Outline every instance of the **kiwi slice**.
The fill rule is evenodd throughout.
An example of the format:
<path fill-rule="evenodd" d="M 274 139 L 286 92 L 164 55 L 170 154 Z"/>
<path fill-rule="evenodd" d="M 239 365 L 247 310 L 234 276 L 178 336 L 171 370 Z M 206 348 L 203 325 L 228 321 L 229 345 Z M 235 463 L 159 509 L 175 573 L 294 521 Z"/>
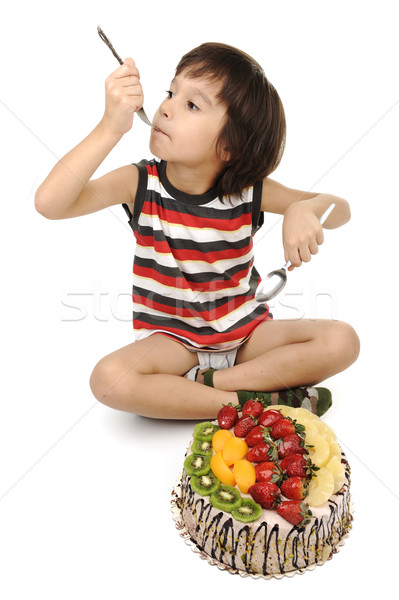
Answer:
<path fill-rule="evenodd" d="M 198 476 L 191 476 L 190 481 L 191 486 L 194 492 L 195 492 L 202 496 L 207 496 L 212 494 L 217 491 L 220 487 L 221 483 L 219 479 L 210 471 L 209 473 L 204 475 Z"/>
<path fill-rule="evenodd" d="M 194 426 L 194 431 L 193 436 L 195 440 L 204 441 L 211 441 L 216 431 L 220 429 L 219 426 L 208 421 L 200 423 Z"/>
<path fill-rule="evenodd" d="M 184 468 L 187 474 L 192 476 L 194 475 L 198 476 L 205 475 L 210 472 L 210 457 L 201 455 L 191 454 L 186 457 L 184 464 Z"/>
<path fill-rule="evenodd" d="M 242 504 L 243 500 L 238 490 L 231 486 L 225 485 L 221 485 L 218 491 L 210 495 L 210 503 L 216 508 L 227 512 L 231 512 Z"/>
<path fill-rule="evenodd" d="M 212 443 L 209 441 L 194 440 L 191 446 L 191 451 L 195 454 L 197 454 L 207 456 L 212 456 L 213 452 Z"/>
<path fill-rule="evenodd" d="M 244 498 L 241 505 L 237 508 L 232 510 L 232 516 L 237 520 L 245 523 L 254 521 L 258 519 L 262 512 L 262 507 L 250 498 Z"/>

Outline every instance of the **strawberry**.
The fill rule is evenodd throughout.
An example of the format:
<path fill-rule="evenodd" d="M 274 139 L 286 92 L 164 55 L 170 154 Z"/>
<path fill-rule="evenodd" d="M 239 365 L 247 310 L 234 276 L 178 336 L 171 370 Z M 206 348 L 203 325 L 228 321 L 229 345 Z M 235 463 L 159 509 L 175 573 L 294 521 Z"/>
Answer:
<path fill-rule="evenodd" d="M 251 462 L 258 463 L 271 460 L 272 461 L 278 459 L 278 454 L 277 449 L 275 444 L 271 443 L 267 443 L 264 441 L 259 443 L 254 446 L 247 452 L 246 459 Z"/>
<path fill-rule="evenodd" d="M 282 470 L 290 477 L 306 477 L 306 459 L 300 454 L 295 453 L 287 456 L 282 460 L 280 465 Z"/>
<path fill-rule="evenodd" d="M 267 435 L 267 429 L 259 425 L 258 425 L 252 429 L 245 438 L 245 443 L 246 441 L 247 445 L 251 447 L 263 441 L 268 441 L 265 437 L 265 432 Z"/>
<path fill-rule="evenodd" d="M 254 418 L 258 418 L 263 412 L 264 408 L 262 403 L 256 400 L 250 399 L 244 405 L 242 409 L 242 415 L 248 414 L 253 416 Z"/>
<path fill-rule="evenodd" d="M 307 452 L 304 446 L 304 441 L 298 434 L 292 434 L 285 437 L 279 441 L 278 448 L 278 453 L 280 458 L 284 458 L 292 454 L 303 454 Z"/>
<path fill-rule="evenodd" d="M 217 418 L 220 428 L 225 429 L 229 429 L 234 426 L 238 419 L 238 414 L 237 407 L 229 403 L 228 405 L 224 405 L 217 413 Z"/>
<path fill-rule="evenodd" d="M 248 492 L 252 496 L 253 500 L 259 504 L 266 509 L 273 509 L 277 506 L 280 501 L 280 491 L 277 485 L 271 482 L 259 482 L 254 484 L 249 488 Z"/>
<path fill-rule="evenodd" d="M 258 421 L 260 425 L 267 427 L 269 427 L 277 421 L 283 418 L 283 416 L 278 410 L 271 409 L 264 411 L 260 416 Z"/>
<path fill-rule="evenodd" d="M 295 427 L 292 421 L 288 419 L 283 418 L 271 425 L 270 432 L 273 439 L 278 439 L 286 437 L 288 435 L 295 433 Z"/>
<path fill-rule="evenodd" d="M 319 468 L 311 462 L 311 459 L 306 460 L 306 458 L 301 454 L 295 453 L 287 456 L 282 460 L 280 466 L 283 471 L 290 477 L 299 477 L 311 479 L 315 471 L 319 470 Z"/>
<path fill-rule="evenodd" d="M 308 524 L 310 521 L 310 519 L 313 515 L 309 508 L 308 504 L 301 501 L 294 500 L 282 501 L 277 508 L 278 514 L 293 525 L 302 526 Z"/>
<path fill-rule="evenodd" d="M 250 415 L 242 415 L 238 420 L 234 428 L 234 436 L 244 438 L 257 424 L 257 420 Z"/>
<path fill-rule="evenodd" d="M 280 439 L 292 434 L 296 433 L 301 436 L 303 436 L 305 431 L 305 427 L 304 426 L 289 418 L 285 418 L 279 420 L 273 424 L 270 429 L 271 436 L 275 439 Z"/>
<path fill-rule="evenodd" d="M 272 462 L 262 462 L 255 465 L 256 481 L 270 481 L 277 484 L 281 481 L 283 475 L 281 470 L 278 465 Z"/>
<path fill-rule="evenodd" d="M 282 495 L 291 500 L 302 500 L 308 494 L 307 483 L 306 479 L 299 477 L 290 477 L 281 484 L 281 491 Z"/>

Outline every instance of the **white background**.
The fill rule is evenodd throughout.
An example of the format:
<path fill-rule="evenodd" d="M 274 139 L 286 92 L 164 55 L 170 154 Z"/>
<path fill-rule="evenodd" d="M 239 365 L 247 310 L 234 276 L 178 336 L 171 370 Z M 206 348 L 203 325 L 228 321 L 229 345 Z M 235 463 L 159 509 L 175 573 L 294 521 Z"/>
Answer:
<path fill-rule="evenodd" d="M 37 2 L 8 3 L 3 15 L 0 40 L 1 272 L 0 563 L 0 597 L 9 600 L 34 597 L 43 599 L 135 598 L 141 585 L 151 598 L 172 588 L 175 599 L 208 597 L 212 594 L 274 594 L 286 599 L 293 594 L 320 594 L 324 599 L 341 596 L 344 584 L 353 581 L 359 594 L 374 594 L 391 578 L 396 554 L 399 491 L 392 454 L 398 419 L 397 364 L 397 294 L 392 283 L 396 274 L 398 199 L 397 183 L 399 100 L 396 2 L 289 1 L 149 2 Z M 77 219 L 50 222 L 34 210 L 34 192 L 58 159 L 85 137 L 103 116 L 104 78 L 119 65 L 96 34 L 99 23 L 123 57 L 133 56 L 141 70 L 147 112 L 151 117 L 167 89 L 180 56 L 203 41 L 222 41 L 242 48 L 260 62 L 284 102 L 288 127 L 287 148 L 281 164 L 271 177 L 290 187 L 340 195 L 350 202 L 353 219 L 341 229 L 325 231 L 325 242 L 311 262 L 292 272 L 284 294 L 270 304 L 276 318 L 333 318 L 351 322 L 361 338 L 362 352 L 355 365 L 324 383 L 333 391 L 334 403 L 325 420 L 334 427 L 351 463 L 356 512 L 353 530 L 343 549 L 324 567 L 284 580 L 258 581 L 224 573 L 200 560 L 182 541 L 170 516 L 170 493 L 195 422 L 155 421 L 111 410 L 96 402 L 89 387 L 90 372 L 101 357 L 131 342 L 131 273 L 134 243 L 122 206 Z M 149 129 L 136 118 L 134 126 L 97 171 L 96 176 L 148 156 Z M 266 215 L 266 225 L 256 238 L 257 266 L 263 274 L 283 264 L 280 217 Z"/>

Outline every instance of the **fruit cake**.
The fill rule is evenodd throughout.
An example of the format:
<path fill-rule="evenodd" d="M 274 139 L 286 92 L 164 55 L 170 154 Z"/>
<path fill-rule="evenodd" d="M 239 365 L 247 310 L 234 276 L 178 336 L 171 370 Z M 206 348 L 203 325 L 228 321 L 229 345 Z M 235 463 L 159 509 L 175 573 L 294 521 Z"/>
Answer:
<path fill-rule="evenodd" d="M 275 406 L 264 409 L 261 403 L 251 400 L 245 404 L 240 413 L 235 406 L 224 406 L 217 415 L 217 421 L 200 423 L 195 426 L 192 440 L 186 454 L 181 481 L 181 496 L 178 501 L 181 517 L 185 528 L 197 548 L 215 563 L 242 574 L 273 576 L 302 571 L 317 564 L 322 564 L 334 554 L 351 527 L 350 498 L 350 468 L 332 429 L 318 417 L 305 409 L 282 406 Z"/>

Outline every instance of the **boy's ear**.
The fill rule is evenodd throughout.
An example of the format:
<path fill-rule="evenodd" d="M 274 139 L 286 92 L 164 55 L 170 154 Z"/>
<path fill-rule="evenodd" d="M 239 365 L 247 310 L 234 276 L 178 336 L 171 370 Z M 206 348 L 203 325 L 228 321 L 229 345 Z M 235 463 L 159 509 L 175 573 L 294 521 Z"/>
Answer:
<path fill-rule="evenodd" d="M 228 147 L 223 147 L 220 151 L 220 157 L 222 161 L 227 162 L 229 161 L 231 157 L 231 153 Z"/>

